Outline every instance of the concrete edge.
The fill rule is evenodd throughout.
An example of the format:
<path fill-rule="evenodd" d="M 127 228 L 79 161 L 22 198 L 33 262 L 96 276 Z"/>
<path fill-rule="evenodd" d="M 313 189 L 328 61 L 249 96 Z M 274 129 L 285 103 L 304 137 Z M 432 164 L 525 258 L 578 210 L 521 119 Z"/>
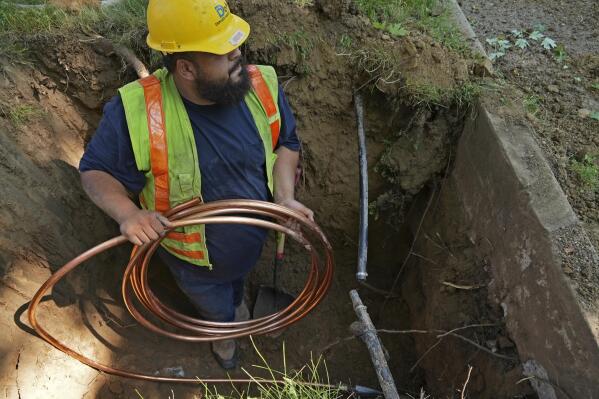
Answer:
<path fill-rule="evenodd" d="M 490 243 L 491 249 L 478 251 L 487 260 L 492 278 L 489 288 L 491 300 L 503 306 L 507 328 L 518 349 L 524 368 L 534 379 L 533 385 L 541 398 L 599 398 L 599 347 L 582 304 L 579 289 L 594 279 L 588 278 L 574 283 L 563 271 L 564 264 L 562 251 L 564 237 L 577 242 L 576 254 L 589 253 L 582 261 L 584 270 L 593 270 L 597 255 L 548 165 L 527 126 L 509 123 L 488 109 L 482 101 L 477 105 L 477 116 L 468 122 L 459 143 L 455 167 L 452 176 L 460 192 L 462 205 L 476 242 Z"/>
<path fill-rule="evenodd" d="M 530 126 L 509 123 L 486 106 L 483 99 L 476 106 L 477 116 L 468 123 L 460 140 L 455 168 L 452 175 L 462 195 L 462 205 L 476 237 L 488 241 L 493 249 L 480 251 L 489 261 L 493 280 L 489 288 L 491 299 L 497 301 L 504 309 L 507 327 L 518 348 L 525 374 L 531 377 L 531 384 L 541 398 L 599 398 L 599 325 L 595 326 L 595 333 L 591 323 L 599 324 L 597 315 L 599 278 L 599 255 L 588 237 L 533 137 Z M 488 59 L 485 51 L 456 0 L 446 0 L 455 21 L 474 52 Z M 580 258 L 581 262 L 571 262 L 572 258 Z"/>

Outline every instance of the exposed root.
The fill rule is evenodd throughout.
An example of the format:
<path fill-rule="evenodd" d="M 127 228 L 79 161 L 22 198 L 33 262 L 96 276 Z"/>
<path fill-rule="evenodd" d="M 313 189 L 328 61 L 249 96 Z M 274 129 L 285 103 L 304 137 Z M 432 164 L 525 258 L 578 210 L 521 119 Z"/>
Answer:
<path fill-rule="evenodd" d="M 23 348 L 21 347 L 19 350 L 18 354 L 15 369 L 16 367 L 16 376 L 15 380 L 17 389 L 18 398 L 21 399 L 21 394 L 20 389 L 18 369 L 19 369 L 20 359 L 21 353 Z"/>
<path fill-rule="evenodd" d="M 423 353 L 410 370 L 412 372 L 425 357 L 429 353 L 442 342 L 444 337 L 451 336 L 457 338 L 492 356 L 509 361 L 517 361 L 518 359 L 514 357 L 494 352 L 489 349 L 466 337 L 455 332 L 458 331 L 474 328 L 495 327 L 498 325 L 494 324 L 473 324 L 470 325 L 459 327 L 448 331 L 435 329 L 431 330 L 419 330 L 415 329 L 407 330 L 399 330 L 377 329 L 376 333 L 393 334 L 436 334 L 437 341 Z M 327 345 L 321 349 L 320 353 L 324 354 L 341 343 L 353 340 L 356 336 L 349 336 L 344 338 L 341 338 Z"/>
<path fill-rule="evenodd" d="M 473 370 L 473 367 L 469 365 L 468 367 L 469 367 L 467 378 L 465 382 L 461 391 L 461 399 L 465 399 L 465 395 L 466 389 L 470 379 L 472 370 Z"/>

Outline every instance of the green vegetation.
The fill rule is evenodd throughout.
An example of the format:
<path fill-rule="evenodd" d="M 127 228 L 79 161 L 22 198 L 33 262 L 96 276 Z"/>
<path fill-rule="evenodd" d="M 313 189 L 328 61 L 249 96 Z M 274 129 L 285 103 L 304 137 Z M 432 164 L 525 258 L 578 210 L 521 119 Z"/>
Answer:
<path fill-rule="evenodd" d="M 530 95 L 525 97 L 523 101 L 523 105 L 526 111 L 527 112 L 531 114 L 536 116 L 540 110 L 541 99 L 539 96 L 535 95 Z"/>
<path fill-rule="evenodd" d="M 11 121 L 14 126 L 20 126 L 42 115 L 43 111 L 40 109 L 28 104 L 23 104 L 7 106 L 0 105 L 0 113 L 3 117 L 7 118 Z"/>
<path fill-rule="evenodd" d="M 374 89 L 375 86 L 394 85 L 400 83 L 407 93 L 403 98 L 403 102 L 413 106 L 426 105 L 424 106 L 454 104 L 460 107 L 470 105 L 481 92 L 481 85 L 474 81 L 469 81 L 450 88 L 444 88 L 428 83 L 414 83 L 402 81 L 401 73 L 397 66 L 397 55 L 384 46 L 380 46 L 367 49 L 360 49 L 356 50 L 344 49 L 347 53 L 342 55 L 347 56 L 352 64 L 370 74 L 372 78 L 363 85 Z"/>
<path fill-rule="evenodd" d="M 312 71 L 308 60 L 315 46 L 315 41 L 305 30 L 300 29 L 292 32 L 285 32 L 277 34 L 269 41 L 273 44 L 279 47 L 291 47 L 297 56 L 295 71 L 301 75 L 309 74 Z"/>
<path fill-rule="evenodd" d="M 6 56 L 13 62 L 27 62 L 27 51 L 30 42 L 42 37 L 54 34 L 62 34 L 66 35 L 81 32 L 94 36 L 100 35 L 109 38 L 113 43 L 124 44 L 146 60 L 151 60 L 150 51 L 145 45 L 146 20 L 145 13 L 148 0 L 124 0 L 113 5 L 105 7 L 88 7 L 75 14 L 50 5 L 38 8 L 20 8 L 8 3 L 0 2 L 0 53 Z"/>
<path fill-rule="evenodd" d="M 370 18 L 375 28 L 380 29 L 396 37 L 405 36 L 411 28 L 422 30 L 447 47 L 463 53 L 469 54 L 470 50 L 462 35 L 451 19 L 449 12 L 439 0 L 355 0 L 359 9 Z"/>
<path fill-rule="evenodd" d="M 252 373 L 242 367 L 242 370 L 253 383 L 246 386 L 247 390 L 241 390 L 239 385 L 231 385 L 229 394 L 224 394 L 215 387 L 211 387 L 198 381 L 202 387 L 201 397 L 208 399 L 334 399 L 344 397 L 341 390 L 330 385 L 328 373 L 325 362 L 321 357 L 311 360 L 299 370 L 287 370 L 285 347 L 283 343 L 283 371 L 274 370 L 268 363 L 264 356 L 257 348 L 254 340 L 250 338 L 256 352 L 261 360 L 262 365 L 253 365 Z M 277 385 L 267 383 L 268 380 L 277 380 L 285 382 Z M 139 398 L 144 399 L 143 395 L 136 389 L 136 393 Z M 266 374 L 267 378 L 259 377 L 255 374 Z M 306 385 L 307 384 L 314 384 L 314 386 Z"/>
<path fill-rule="evenodd" d="M 444 89 L 430 85 L 425 85 L 415 86 L 413 95 L 416 103 L 428 103 L 438 105 L 450 103 L 460 107 L 470 105 L 481 92 L 481 88 L 480 84 L 473 82 L 467 82 L 453 89 Z"/>
<path fill-rule="evenodd" d="M 554 40 L 543 33 L 546 28 L 542 25 L 538 25 L 532 30 L 525 30 L 513 29 L 508 34 L 485 39 L 490 49 L 489 57 L 492 62 L 506 55 L 509 49 L 516 48 L 523 51 L 534 45 L 540 47 L 549 52 L 553 52 L 555 60 L 559 63 L 564 62 L 568 57 L 564 44 L 557 44 Z"/>
<path fill-rule="evenodd" d="M 339 40 L 339 46 L 342 51 L 345 51 L 351 49 L 353 41 L 351 37 L 350 36 L 346 34 L 342 34 Z M 599 83 L 598 86 L 599 88 Z"/>
<path fill-rule="evenodd" d="M 314 4 L 314 0 L 293 0 L 296 5 L 301 8 L 308 7 L 306 6 L 311 6 Z"/>
<path fill-rule="evenodd" d="M 593 191 L 599 189 L 599 155 L 590 155 L 588 154 L 583 157 L 582 161 L 572 160 L 570 166 L 572 171 L 576 174 L 579 179 L 584 185 L 587 188 Z"/>

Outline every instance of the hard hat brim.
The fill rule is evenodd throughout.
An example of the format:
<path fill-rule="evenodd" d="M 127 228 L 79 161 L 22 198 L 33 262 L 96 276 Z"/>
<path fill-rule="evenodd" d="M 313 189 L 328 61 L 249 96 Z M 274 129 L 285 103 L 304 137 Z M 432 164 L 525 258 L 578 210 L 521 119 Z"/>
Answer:
<path fill-rule="evenodd" d="M 234 14 L 230 14 L 231 22 L 227 24 L 227 27 L 217 34 L 207 39 L 196 41 L 191 41 L 187 43 L 181 43 L 174 48 L 170 46 L 167 48 L 163 47 L 162 44 L 156 41 L 155 42 L 149 33 L 146 40 L 149 47 L 155 50 L 168 53 L 193 51 L 210 53 L 218 55 L 224 55 L 234 50 L 242 45 L 248 39 L 250 32 L 250 26 L 246 21 Z"/>

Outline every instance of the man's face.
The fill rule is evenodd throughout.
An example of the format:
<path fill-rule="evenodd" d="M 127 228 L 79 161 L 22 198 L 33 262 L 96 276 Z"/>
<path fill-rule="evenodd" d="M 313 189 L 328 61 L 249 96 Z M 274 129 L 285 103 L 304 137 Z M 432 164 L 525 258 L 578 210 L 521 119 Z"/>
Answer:
<path fill-rule="evenodd" d="M 242 58 L 240 50 L 238 48 L 232 52 L 224 55 L 218 55 L 207 53 L 194 53 L 193 62 L 195 70 L 195 88 L 200 97 L 218 104 L 226 105 L 239 103 L 245 97 L 251 86 L 250 80 Z"/>

